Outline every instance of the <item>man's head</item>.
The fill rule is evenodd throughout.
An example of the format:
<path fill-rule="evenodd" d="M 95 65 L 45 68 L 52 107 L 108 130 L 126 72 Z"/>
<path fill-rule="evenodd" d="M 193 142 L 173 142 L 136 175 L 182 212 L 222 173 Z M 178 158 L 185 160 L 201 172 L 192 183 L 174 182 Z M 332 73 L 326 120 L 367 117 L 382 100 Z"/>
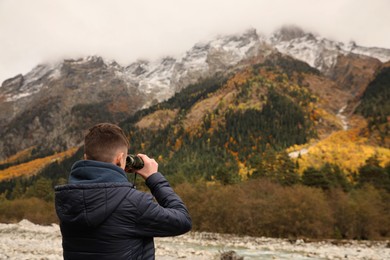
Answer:
<path fill-rule="evenodd" d="M 124 169 L 128 148 L 129 150 L 129 142 L 122 129 L 116 125 L 108 123 L 100 123 L 90 128 L 88 133 L 85 137 L 84 144 L 84 158 L 88 160 L 93 160 L 111 163 L 113 163 Z"/>

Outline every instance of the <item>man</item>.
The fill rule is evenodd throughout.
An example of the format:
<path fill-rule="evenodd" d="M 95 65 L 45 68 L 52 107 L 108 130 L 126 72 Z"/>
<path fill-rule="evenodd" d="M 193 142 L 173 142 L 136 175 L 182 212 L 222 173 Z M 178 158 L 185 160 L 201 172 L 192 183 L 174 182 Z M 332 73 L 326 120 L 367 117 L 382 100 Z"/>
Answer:
<path fill-rule="evenodd" d="M 158 170 L 158 165 L 156 161 L 143 154 L 137 155 L 144 161 L 144 167 L 135 172 L 142 177 L 153 195 L 136 190 L 132 184 L 128 182 L 125 171 L 126 160 L 129 143 L 121 128 L 113 124 L 103 123 L 91 128 L 85 137 L 84 152 L 84 160 L 78 161 L 72 166 L 68 184 L 55 187 L 55 204 L 60 223 L 64 259 L 108 259 L 112 260 L 131 259 L 155 259 L 155 253 L 153 237 L 179 235 L 189 231 L 192 224 L 189 214 L 183 202 L 172 189 L 167 181 Z"/>

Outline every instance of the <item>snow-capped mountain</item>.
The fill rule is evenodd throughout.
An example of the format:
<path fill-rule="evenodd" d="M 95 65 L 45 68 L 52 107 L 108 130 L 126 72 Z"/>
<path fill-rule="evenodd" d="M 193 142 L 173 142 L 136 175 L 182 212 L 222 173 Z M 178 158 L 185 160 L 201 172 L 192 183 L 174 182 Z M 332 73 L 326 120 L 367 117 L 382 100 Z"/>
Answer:
<path fill-rule="evenodd" d="M 325 73 L 328 74 L 335 65 L 339 55 L 346 55 L 351 54 L 364 55 L 378 59 L 382 62 L 386 62 L 390 60 L 390 49 L 379 48 L 375 47 L 365 47 L 359 46 L 354 42 L 345 43 L 341 42 L 333 41 L 312 33 L 308 33 L 297 27 L 291 26 L 286 26 L 277 31 L 268 38 L 267 42 L 273 46 L 282 53 L 287 54 L 295 58 L 303 61 Z"/>
<path fill-rule="evenodd" d="M 11 79 L 4 81 L 0 90 L 0 133 L 1 137 L 0 144 L 0 158 L 4 158 L 21 150 L 33 147 L 36 151 L 49 153 L 77 146 L 82 139 L 83 131 L 91 124 L 102 121 L 110 121 L 119 122 L 144 106 L 148 99 L 136 86 L 119 78 L 117 74 L 122 68 L 113 62 L 107 62 L 98 57 L 89 57 L 84 59 L 72 60 L 65 60 L 57 64 L 39 65 L 26 75 L 19 75 Z"/>
<path fill-rule="evenodd" d="M 225 73 L 245 65 L 246 62 L 279 52 L 303 61 L 316 68 L 339 84 L 358 85 L 352 90 L 360 93 L 377 68 L 385 61 L 390 60 L 390 49 L 363 47 L 353 43 L 348 44 L 332 41 L 294 27 L 285 27 L 267 37 L 251 29 L 236 35 L 222 35 L 208 41 L 195 44 L 191 49 L 177 57 L 166 57 L 156 60 L 139 60 L 127 66 L 122 66 L 115 62 L 94 56 L 60 61 L 50 64 L 40 64 L 24 75 L 18 75 L 3 82 L 0 89 L 0 159 L 4 158 L 26 148 L 36 146 L 40 149 L 50 149 L 56 151 L 75 146 L 82 140 L 82 132 L 90 125 L 103 120 L 120 122 L 138 110 L 167 99 L 187 86 L 205 78 L 211 77 L 217 73 Z M 355 60 L 361 57 L 370 62 L 369 66 L 354 65 Z"/>
<path fill-rule="evenodd" d="M 153 61 L 141 60 L 135 62 L 124 68 L 119 69 L 117 73 L 123 80 L 136 85 L 140 91 L 150 96 L 150 100 L 164 101 L 186 86 L 196 82 L 201 78 L 206 78 L 234 66 L 242 61 L 256 56 L 260 54 L 266 55 L 273 49 L 303 61 L 329 75 L 336 64 L 338 56 L 352 54 L 363 55 L 378 59 L 382 62 L 390 61 L 390 49 L 358 46 L 355 42 L 346 43 L 334 41 L 304 31 L 297 27 L 287 26 L 281 28 L 268 37 L 257 33 L 255 29 L 250 29 L 240 35 L 219 36 L 207 42 L 201 42 L 194 45 L 194 47 L 178 58 L 168 57 Z"/>
<path fill-rule="evenodd" d="M 120 75 L 125 81 L 135 82 L 140 90 L 158 101 L 167 99 L 186 86 L 196 82 L 200 78 L 206 78 L 237 64 L 244 59 L 257 55 L 262 41 L 254 29 L 246 31 L 243 35 L 221 36 L 209 42 L 195 44 L 193 48 L 178 58 L 167 57 L 154 61 L 149 61 L 141 60 L 131 64 L 124 69 Z"/>
<path fill-rule="evenodd" d="M 339 55 L 357 54 L 375 58 L 383 62 L 390 61 L 390 49 L 358 46 L 355 42 L 346 43 L 334 41 L 304 31 L 298 27 L 287 26 L 278 30 L 268 37 L 257 33 L 255 29 L 250 29 L 240 35 L 219 36 L 207 42 L 198 43 L 191 49 L 179 57 L 165 57 L 154 61 L 140 60 L 125 67 L 121 66 L 114 61 L 106 61 L 101 58 L 99 60 L 129 86 L 136 86 L 138 90 L 158 101 L 165 100 L 189 84 L 194 83 L 200 78 L 205 78 L 235 65 L 244 60 L 268 51 L 273 48 L 278 51 L 303 61 L 325 73 L 329 72 L 335 65 Z M 17 83 L 18 87 L 12 90 L 4 91 L 6 101 L 12 101 L 38 92 L 43 85 L 44 79 L 56 78 L 61 77 L 61 63 L 55 64 L 40 64 L 30 72 L 23 76 L 23 82 Z M 21 74 L 11 79 L 5 81 L 2 86 L 7 86 L 21 80 Z M 86 57 L 76 60 L 80 64 L 88 62 L 99 57 Z"/>

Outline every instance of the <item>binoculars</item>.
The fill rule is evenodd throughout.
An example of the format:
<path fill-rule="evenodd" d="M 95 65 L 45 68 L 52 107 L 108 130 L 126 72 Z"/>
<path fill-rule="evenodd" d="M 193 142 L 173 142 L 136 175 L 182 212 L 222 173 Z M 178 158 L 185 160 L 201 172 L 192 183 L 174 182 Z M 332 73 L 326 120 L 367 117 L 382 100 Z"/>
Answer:
<path fill-rule="evenodd" d="M 144 167 L 144 163 L 142 159 L 138 156 L 130 154 L 126 156 L 126 164 L 125 171 L 128 172 L 133 172 L 136 170 L 142 169 Z"/>

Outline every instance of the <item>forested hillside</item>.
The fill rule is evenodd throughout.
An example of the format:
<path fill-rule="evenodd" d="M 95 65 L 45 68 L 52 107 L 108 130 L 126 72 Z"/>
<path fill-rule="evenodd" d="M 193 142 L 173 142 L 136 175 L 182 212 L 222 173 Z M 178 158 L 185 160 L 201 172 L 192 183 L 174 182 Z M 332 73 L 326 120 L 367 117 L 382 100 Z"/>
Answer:
<path fill-rule="evenodd" d="M 165 169 L 167 174 L 186 180 L 192 180 L 201 178 L 208 181 L 216 180 L 226 184 L 233 183 L 255 176 L 261 175 L 262 163 L 265 159 L 265 152 L 280 152 L 293 144 L 304 144 L 311 138 L 316 138 L 315 122 L 310 118 L 315 112 L 316 97 L 305 87 L 299 86 L 295 81 L 304 73 L 313 73 L 312 69 L 305 64 L 297 61 L 292 65 L 292 59 L 280 58 L 279 65 L 265 63 L 251 66 L 225 79 L 217 78 L 209 79 L 189 87 L 169 100 L 147 110 L 143 111 L 123 124 L 124 128 L 128 131 L 133 151 L 147 151 L 155 157 L 159 158 L 161 167 Z M 159 127 L 151 126 L 157 121 L 150 118 L 159 119 L 165 123 Z M 295 72 L 299 75 L 295 77 L 291 71 L 291 67 L 296 67 Z"/>
<path fill-rule="evenodd" d="M 371 133 L 376 133 L 377 141 L 383 146 L 390 149 L 390 127 L 389 123 L 390 115 L 390 67 L 385 67 L 380 71 L 375 79 L 370 83 L 361 100 L 360 104 L 357 108 L 356 112 L 362 115 L 367 118 L 368 122 L 368 128 Z"/>

